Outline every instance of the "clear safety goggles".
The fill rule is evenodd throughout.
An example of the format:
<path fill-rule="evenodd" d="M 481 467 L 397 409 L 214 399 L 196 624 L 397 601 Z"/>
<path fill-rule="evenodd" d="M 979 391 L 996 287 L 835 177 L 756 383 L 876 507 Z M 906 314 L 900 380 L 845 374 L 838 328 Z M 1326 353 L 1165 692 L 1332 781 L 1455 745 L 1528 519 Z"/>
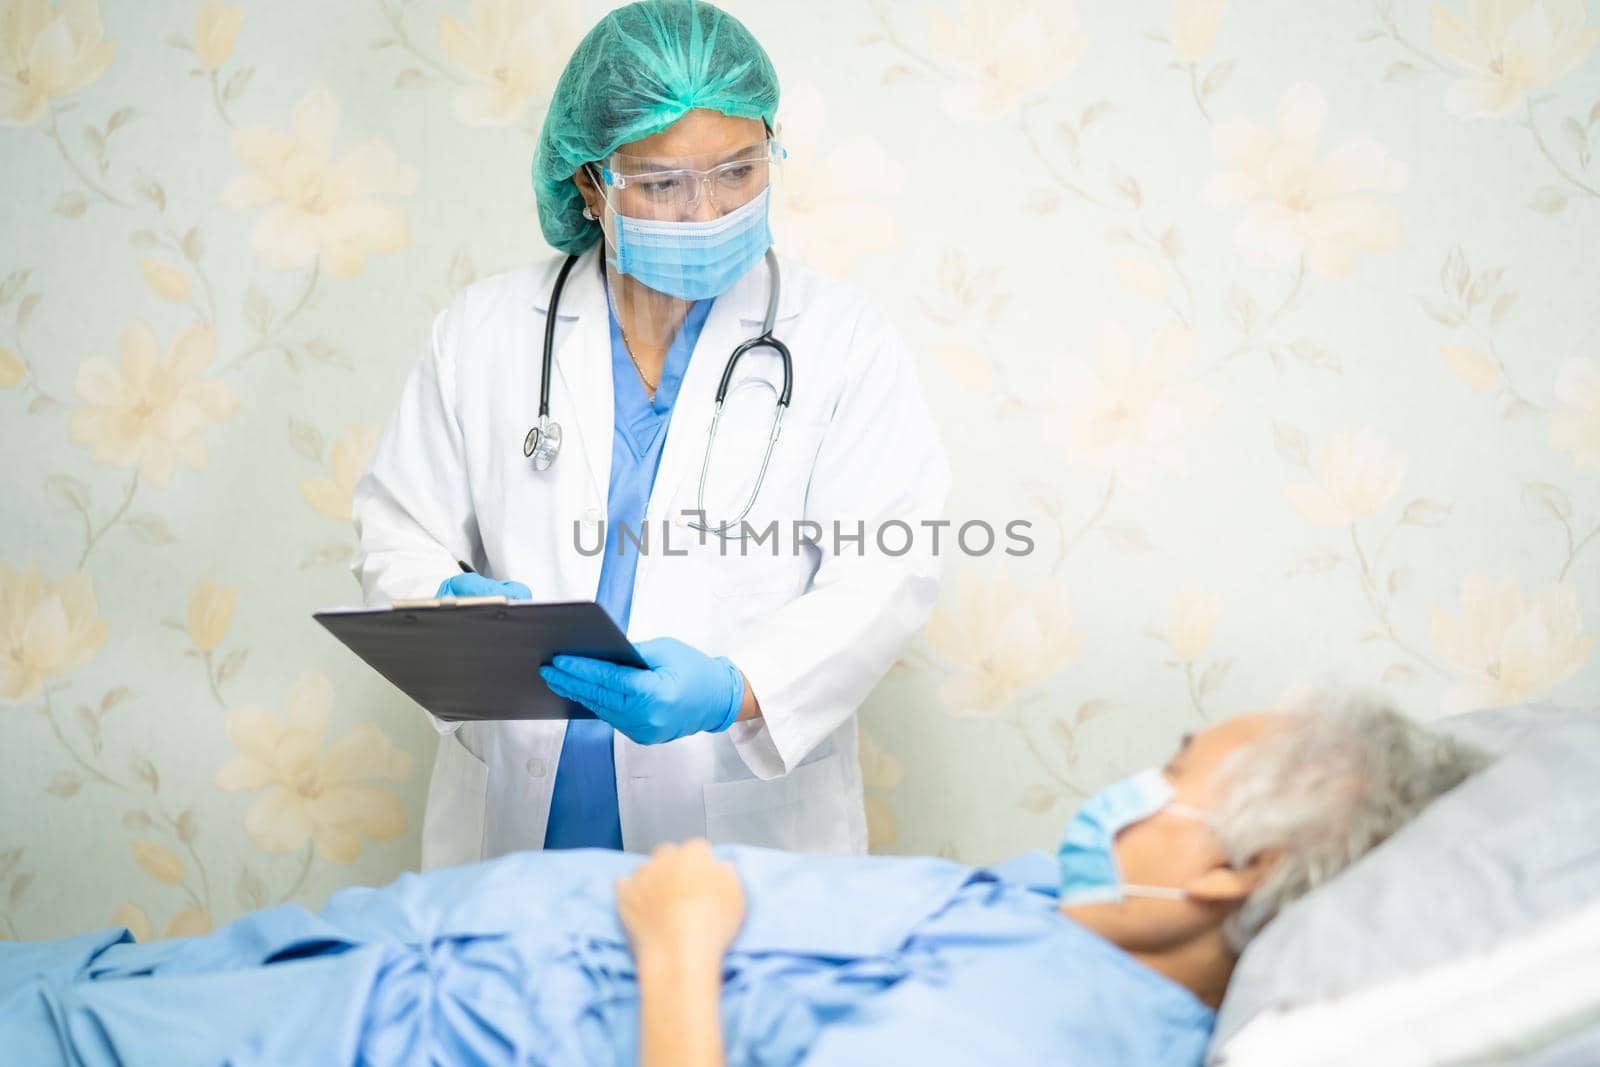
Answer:
<path fill-rule="evenodd" d="M 641 157 L 615 153 L 591 168 L 610 209 L 628 218 L 662 221 L 685 221 L 723 216 L 751 202 L 773 184 L 787 151 L 773 137 L 729 153 L 687 157 Z"/>

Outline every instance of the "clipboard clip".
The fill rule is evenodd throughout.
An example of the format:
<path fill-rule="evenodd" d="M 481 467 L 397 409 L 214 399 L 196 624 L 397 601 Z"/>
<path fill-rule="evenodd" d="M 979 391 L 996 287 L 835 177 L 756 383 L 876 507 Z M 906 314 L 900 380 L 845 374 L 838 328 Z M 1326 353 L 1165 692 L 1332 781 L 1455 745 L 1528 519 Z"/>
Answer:
<path fill-rule="evenodd" d="M 440 597 L 413 599 L 396 599 L 391 602 L 391 609 L 400 610 L 423 608 L 464 607 L 483 605 L 506 605 L 510 603 L 509 599 L 502 595 L 480 595 L 482 596 Z"/>

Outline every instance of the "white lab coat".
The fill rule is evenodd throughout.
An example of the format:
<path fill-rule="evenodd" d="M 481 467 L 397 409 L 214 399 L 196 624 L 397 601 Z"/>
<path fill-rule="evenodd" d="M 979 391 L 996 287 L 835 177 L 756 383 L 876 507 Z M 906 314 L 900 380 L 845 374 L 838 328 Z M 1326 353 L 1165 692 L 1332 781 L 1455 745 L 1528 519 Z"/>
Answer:
<path fill-rule="evenodd" d="M 936 599 L 939 564 L 925 520 L 941 519 L 949 487 L 948 464 L 903 342 L 855 290 L 785 260 L 775 332 L 793 351 L 793 399 L 750 521 L 758 530 L 778 519 L 781 550 L 719 551 L 720 539 L 674 524 L 663 552 L 661 527 L 694 507 L 715 391 L 731 349 L 760 330 L 769 272 L 759 263 L 713 305 L 681 384 L 645 518 L 652 549 L 639 559 L 627 635 L 633 641 L 669 635 L 736 664 L 751 685 L 763 717 L 649 747 L 615 734 L 614 753 L 622 837 L 630 852 L 693 836 L 811 852 L 864 852 L 867 842 L 855 720 L 856 709 L 925 622 Z M 560 257 L 480 281 L 461 292 L 434 320 L 431 344 L 405 383 L 399 407 L 353 497 L 359 545 L 352 567 L 368 605 L 432 595 L 463 559 L 487 576 L 524 582 L 536 601 L 591 600 L 597 592 L 613 439 L 613 389 L 605 289 L 593 248 L 573 267 L 558 312 L 550 412 L 565 431 L 561 453 L 550 469 L 536 472 L 521 447 L 537 413 L 545 312 Z M 566 723 L 514 721 L 451 724 L 433 720 L 441 733 L 423 826 L 422 866 L 434 869 L 542 845 Z M 742 359 L 723 414 L 706 501 L 712 520 L 738 513 L 765 445 L 780 363 L 759 348 Z M 793 552 L 795 518 L 823 524 L 822 545 Z M 873 529 L 898 518 L 916 534 L 912 550 L 897 556 L 905 535 L 891 527 L 880 551 Z M 849 535 L 866 523 L 865 548 L 832 539 L 835 518 Z"/>

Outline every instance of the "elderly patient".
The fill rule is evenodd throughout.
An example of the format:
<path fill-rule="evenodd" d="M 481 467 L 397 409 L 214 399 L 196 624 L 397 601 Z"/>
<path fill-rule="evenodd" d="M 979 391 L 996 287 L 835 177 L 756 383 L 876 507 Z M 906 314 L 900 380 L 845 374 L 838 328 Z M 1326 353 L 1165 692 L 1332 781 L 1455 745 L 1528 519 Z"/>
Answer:
<path fill-rule="evenodd" d="M 1113 784 L 1081 805 L 1055 857 L 1035 852 L 988 870 L 928 858 L 800 856 L 759 849 L 664 846 L 649 860 L 603 851 L 521 853 L 469 867 L 405 876 L 384 889 L 344 889 L 316 916 L 292 905 L 253 914 L 207 936 L 136 946 L 118 929 L 48 943 L 0 945 L 0 1045 L 16 1063 L 309 1064 L 635 1064 L 651 1067 L 750 1064 L 961 1063 L 1198 1065 L 1238 953 L 1280 910 L 1360 857 L 1482 762 L 1476 753 L 1431 735 L 1391 710 L 1358 700 L 1313 714 L 1246 715 L 1187 736 L 1167 764 Z"/>

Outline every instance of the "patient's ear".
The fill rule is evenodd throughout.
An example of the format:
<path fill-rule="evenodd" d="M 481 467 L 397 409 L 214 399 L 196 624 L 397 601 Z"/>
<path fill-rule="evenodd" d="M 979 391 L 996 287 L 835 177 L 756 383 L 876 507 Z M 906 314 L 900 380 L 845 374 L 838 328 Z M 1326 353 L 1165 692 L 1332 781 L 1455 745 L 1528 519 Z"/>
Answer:
<path fill-rule="evenodd" d="M 1281 855 L 1281 849 L 1271 849 L 1258 853 L 1242 869 L 1220 864 L 1188 880 L 1182 887 L 1186 894 L 1192 899 L 1207 903 L 1226 905 L 1238 904 L 1257 888 L 1276 865 Z"/>

